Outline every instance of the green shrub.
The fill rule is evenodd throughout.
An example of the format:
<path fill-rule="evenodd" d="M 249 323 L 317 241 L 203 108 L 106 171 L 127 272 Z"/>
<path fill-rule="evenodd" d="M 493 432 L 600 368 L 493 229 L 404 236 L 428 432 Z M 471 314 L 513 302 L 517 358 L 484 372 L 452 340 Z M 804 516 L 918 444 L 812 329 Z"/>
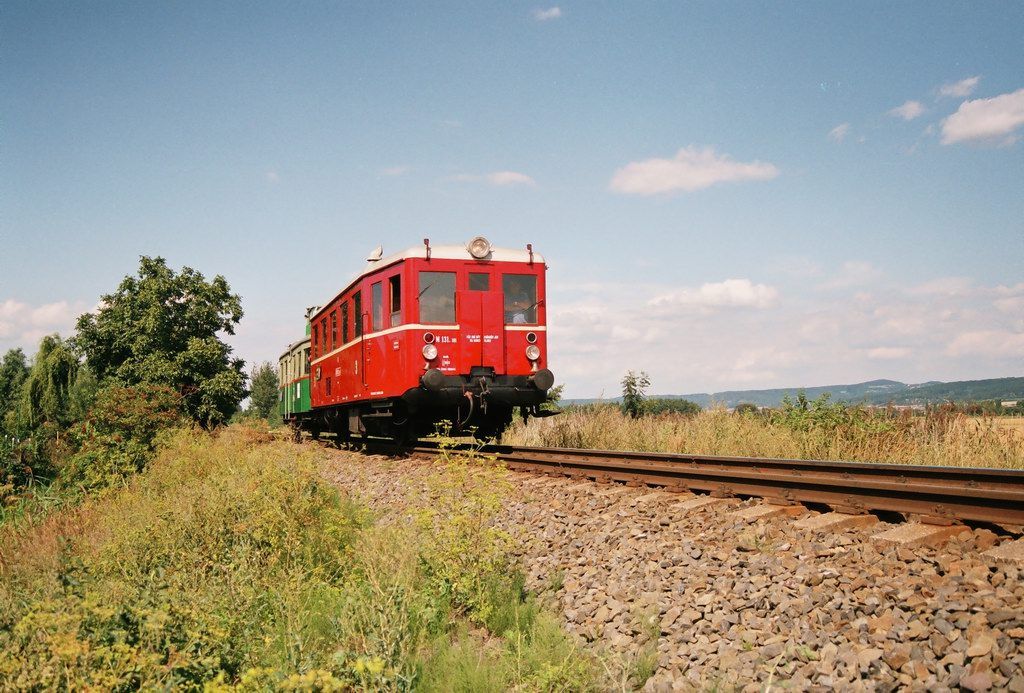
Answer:
<path fill-rule="evenodd" d="M 65 489 L 88 490 L 101 488 L 123 481 L 130 475 L 142 470 L 152 456 L 160 433 L 182 424 L 180 398 L 173 390 L 164 386 L 143 384 L 135 386 L 110 385 L 99 390 L 84 422 L 77 426 L 75 433 L 80 447 L 61 468 L 58 486 Z"/>

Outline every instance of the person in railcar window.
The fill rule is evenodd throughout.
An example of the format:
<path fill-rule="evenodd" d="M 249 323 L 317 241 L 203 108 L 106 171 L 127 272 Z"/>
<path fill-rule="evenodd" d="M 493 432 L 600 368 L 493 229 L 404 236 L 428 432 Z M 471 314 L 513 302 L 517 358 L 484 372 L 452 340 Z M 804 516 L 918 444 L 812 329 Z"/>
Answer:
<path fill-rule="evenodd" d="M 537 320 L 536 310 L 537 304 L 537 281 L 535 275 L 517 275 L 507 274 L 503 276 L 502 287 L 505 298 L 504 303 L 505 320 L 506 324 L 536 324 Z"/>
<path fill-rule="evenodd" d="M 526 313 L 530 305 L 529 297 L 525 293 L 521 293 L 513 298 L 511 302 L 510 322 L 513 324 L 527 324 L 527 317 Z"/>

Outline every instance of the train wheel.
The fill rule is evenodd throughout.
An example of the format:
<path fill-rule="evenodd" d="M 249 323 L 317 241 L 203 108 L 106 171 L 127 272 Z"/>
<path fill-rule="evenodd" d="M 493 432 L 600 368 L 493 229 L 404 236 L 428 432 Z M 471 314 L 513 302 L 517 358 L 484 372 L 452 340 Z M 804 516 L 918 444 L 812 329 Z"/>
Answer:
<path fill-rule="evenodd" d="M 397 445 L 406 446 L 414 442 L 416 439 L 414 428 L 409 422 L 404 424 L 395 426 L 390 437 Z"/>
<path fill-rule="evenodd" d="M 513 411 L 511 408 L 500 410 L 496 410 L 492 407 L 488 417 L 481 422 L 474 433 L 474 437 L 478 440 L 490 440 L 497 439 L 511 423 L 513 416 Z"/>

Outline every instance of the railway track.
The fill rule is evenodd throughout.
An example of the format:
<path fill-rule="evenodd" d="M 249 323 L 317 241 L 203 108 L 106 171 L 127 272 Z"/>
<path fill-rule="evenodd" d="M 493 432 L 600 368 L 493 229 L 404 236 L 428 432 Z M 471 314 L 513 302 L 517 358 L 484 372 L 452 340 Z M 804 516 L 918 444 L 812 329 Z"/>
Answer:
<path fill-rule="evenodd" d="M 1012 528 L 1024 527 L 1024 471 L 981 468 L 961 468 L 848 462 L 708 456 L 682 454 L 523 447 L 490 444 L 479 451 L 513 469 L 609 482 L 662 487 L 668 490 L 698 492 L 723 497 L 761 497 L 774 504 L 825 506 L 835 511 L 852 514 L 879 512 L 897 513 L 932 524 L 987 523 Z M 370 444 L 367 451 L 392 455 L 432 456 L 439 454 L 439 445 L 427 441 L 408 447 L 385 444 Z"/>

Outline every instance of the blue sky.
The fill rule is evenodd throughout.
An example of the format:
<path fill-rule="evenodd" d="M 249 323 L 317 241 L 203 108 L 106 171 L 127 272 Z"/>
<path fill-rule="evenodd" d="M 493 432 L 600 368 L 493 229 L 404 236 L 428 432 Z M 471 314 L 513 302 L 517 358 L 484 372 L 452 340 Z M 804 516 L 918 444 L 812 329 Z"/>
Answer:
<path fill-rule="evenodd" d="M 335 293 L 379 242 L 390 252 L 421 241 L 460 242 L 482 232 L 500 246 L 535 245 L 549 260 L 552 368 L 570 396 L 615 395 L 624 369 L 646 369 L 661 393 L 850 382 L 883 376 L 912 382 L 1021 375 L 1024 347 L 1024 122 L 1024 3 L 453 3 L 417 4 L 293 3 L 7 3 L 0 21 L 0 349 L 33 346 L 46 331 L 69 333 L 76 315 L 90 308 L 147 254 L 225 277 L 243 297 L 246 316 L 232 344 L 247 361 L 273 359 L 301 328 L 302 309 Z"/>

